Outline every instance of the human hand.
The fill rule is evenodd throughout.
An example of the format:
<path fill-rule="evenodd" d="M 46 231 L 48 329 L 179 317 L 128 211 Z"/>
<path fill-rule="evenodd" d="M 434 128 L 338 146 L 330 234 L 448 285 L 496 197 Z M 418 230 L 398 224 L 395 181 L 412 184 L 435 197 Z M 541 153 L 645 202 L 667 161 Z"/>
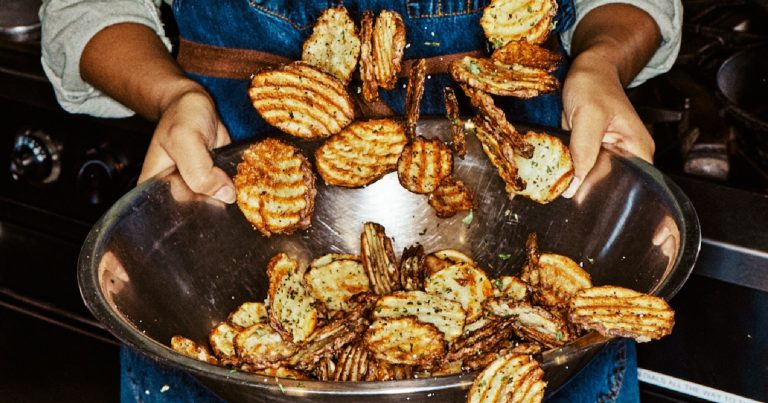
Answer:
<path fill-rule="evenodd" d="M 220 120 L 211 97 L 203 90 L 198 88 L 182 92 L 171 100 L 163 110 L 148 149 L 139 179 L 140 183 L 171 167 L 177 167 L 182 178 L 193 192 L 208 195 L 226 203 L 233 203 L 236 198 L 233 182 L 222 169 L 214 166 L 210 150 L 230 143 L 230 138 L 226 128 Z"/>
<path fill-rule="evenodd" d="M 563 196 L 569 198 L 573 196 L 581 183 L 595 164 L 602 143 L 612 144 L 651 163 L 654 151 L 653 139 L 627 97 L 615 67 L 602 61 L 599 56 L 584 52 L 576 58 L 570 68 L 563 86 L 563 109 L 562 124 L 564 128 L 571 130 L 570 149 L 574 163 L 575 178 Z"/>

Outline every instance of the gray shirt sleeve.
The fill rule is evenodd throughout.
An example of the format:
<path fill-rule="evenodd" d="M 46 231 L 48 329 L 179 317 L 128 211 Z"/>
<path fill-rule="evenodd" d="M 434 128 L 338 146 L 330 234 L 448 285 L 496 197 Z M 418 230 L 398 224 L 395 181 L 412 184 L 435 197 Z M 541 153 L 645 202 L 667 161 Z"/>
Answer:
<path fill-rule="evenodd" d="M 54 88 L 58 102 L 67 112 L 88 114 L 101 117 L 126 117 L 134 114 L 131 110 L 86 83 L 80 76 L 79 61 L 84 48 L 90 39 L 101 30 L 108 26 L 119 23 L 128 22 L 143 24 L 154 30 L 162 39 L 165 45 L 170 49 L 170 43 L 166 37 L 160 18 L 159 6 L 162 0 L 44 0 L 40 10 L 40 18 L 42 22 L 42 36 L 41 40 L 43 69 Z"/>
<path fill-rule="evenodd" d="M 611 0 L 575 0 L 576 20 L 570 29 L 561 33 L 561 40 L 566 52 L 570 54 L 572 36 L 581 19 L 590 11 L 602 5 L 610 3 L 623 3 L 635 6 L 645 11 L 654 19 L 660 30 L 662 38 L 661 45 L 648 63 L 629 85 L 630 88 L 639 85 L 651 78 L 666 72 L 673 66 L 680 48 L 682 32 L 683 8 L 681 0 L 671 0 L 667 1 L 649 0 L 619 1 Z"/>

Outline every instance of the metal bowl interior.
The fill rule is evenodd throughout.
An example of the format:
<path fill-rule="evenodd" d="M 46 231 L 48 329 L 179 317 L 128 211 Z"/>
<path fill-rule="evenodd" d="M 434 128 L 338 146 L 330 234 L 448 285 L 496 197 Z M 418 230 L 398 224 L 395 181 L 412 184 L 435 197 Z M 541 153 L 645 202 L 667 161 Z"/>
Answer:
<path fill-rule="evenodd" d="M 78 276 L 83 299 L 97 318 L 122 341 L 157 361 L 191 372 L 224 397 L 234 401 L 293 401 L 298 395 L 326 401 L 385 401 L 414 400 L 463 401 L 474 374 L 404 381 L 341 383 L 278 380 L 213 366 L 177 354 L 168 347 L 171 337 L 179 334 L 204 343 L 211 328 L 242 302 L 263 300 L 266 295 L 266 263 L 276 252 L 285 252 L 305 263 L 325 252 L 358 253 L 362 224 L 368 220 L 380 223 L 394 240 L 395 251 L 419 242 L 429 251 L 445 248 L 461 249 L 474 257 L 491 276 L 517 273 L 524 260 L 524 243 L 528 232 L 537 231 L 541 250 L 568 255 L 588 269 L 595 285 L 612 284 L 671 298 L 688 278 L 699 250 L 700 230 L 693 206 L 676 185 L 649 164 L 609 148 L 602 149 L 596 165 L 573 199 L 560 198 L 545 206 L 523 198 L 509 199 L 497 174 L 474 137 L 468 137 L 468 156 L 454 161 L 454 175 L 467 183 L 478 194 L 479 204 L 470 221 L 463 213 L 448 219 L 437 218 L 424 197 L 402 189 L 394 172 L 361 190 L 328 187 L 319 182 L 312 228 L 289 236 L 264 237 L 254 230 L 235 206 L 192 194 L 176 172 L 168 173 L 137 187 L 118 201 L 92 229 L 81 251 Z M 565 360 L 544 363 L 551 394 L 587 362 L 590 354 L 567 355 Z M 217 164 L 233 175 L 245 144 L 235 144 L 218 151 Z M 417 131 L 424 136 L 448 137 L 446 119 L 423 119 Z M 318 142 L 290 140 L 311 158 Z M 579 342 L 567 347 L 580 353 L 591 352 Z"/>

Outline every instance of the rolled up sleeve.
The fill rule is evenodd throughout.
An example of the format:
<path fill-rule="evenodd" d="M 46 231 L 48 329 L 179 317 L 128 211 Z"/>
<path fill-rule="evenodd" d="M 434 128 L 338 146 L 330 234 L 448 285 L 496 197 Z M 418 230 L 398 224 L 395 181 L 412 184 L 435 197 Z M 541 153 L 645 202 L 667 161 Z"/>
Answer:
<path fill-rule="evenodd" d="M 162 0 L 46 0 L 41 7 L 42 36 L 41 40 L 42 54 L 41 60 L 43 68 L 54 89 L 58 102 L 67 112 L 87 114 L 100 117 L 125 117 L 133 115 L 133 111 L 104 94 L 87 83 L 80 77 L 80 59 L 84 48 L 93 36 L 107 26 L 128 22 L 142 24 L 154 30 L 170 50 L 170 43 L 165 35 L 160 16 L 159 7 Z"/>
<path fill-rule="evenodd" d="M 571 41 L 575 30 L 582 18 L 592 10 L 600 6 L 611 3 L 619 3 L 630 4 L 643 10 L 653 18 L 660 30 L 662 41 L 659 47 L 651 59 L 628 86 L 633 87 L 639 85 L 651 78 L 668 71 L 673 65 L 680 49 L 682 32 L 683 7 L 680 0 L 664 1 L 639 0 L 635 1 L 590 0 L 575 0 L 575 24 L 569 29 L 561 33 L 561 40 L 567 53 L 571 54 Z"/>

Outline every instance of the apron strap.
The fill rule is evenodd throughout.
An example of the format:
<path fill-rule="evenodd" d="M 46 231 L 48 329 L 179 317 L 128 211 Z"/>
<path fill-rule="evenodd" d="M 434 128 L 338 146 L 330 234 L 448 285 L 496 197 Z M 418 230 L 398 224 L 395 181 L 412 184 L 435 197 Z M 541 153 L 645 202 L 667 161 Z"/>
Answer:
<path fill-rule="evenodd" d="M 262 69 L 290 63 L 291 59 L 272 53 L 249 49 L 242 49 L 228 48 L 198 43 L 180 38 L 177 62 L 188 73 L 226 79 L 248 79 L 256 72 Z M 472 51 L 426 58 L 426 74 L 433 74 L 448 73 L 451 63 L 466 56 L 481 57 L 485 53 L 477 50 Z M 365 117 L 380 117 L 393 116 L 394 112 L 382 101 L 366 102 L 358 95 L 354 94 L 358 111 Z M 417 60 L 405 60 L 398 77 L 407 77 L 411 67 Z"/>

